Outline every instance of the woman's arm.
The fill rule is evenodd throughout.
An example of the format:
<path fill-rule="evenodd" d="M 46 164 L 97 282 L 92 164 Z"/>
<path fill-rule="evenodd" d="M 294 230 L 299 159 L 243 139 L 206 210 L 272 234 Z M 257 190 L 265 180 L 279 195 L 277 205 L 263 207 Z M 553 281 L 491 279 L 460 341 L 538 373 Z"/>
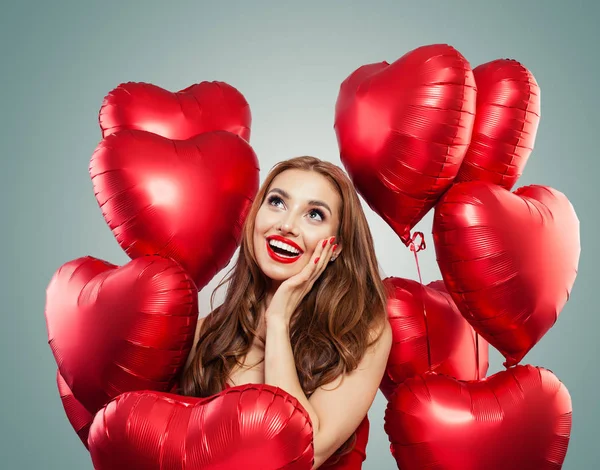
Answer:
<path fill-rule="evenodd" d="M 313 425 L 314 464 L 313 470 L 323 464 L 354 432 L 366 415 L 375 397 L 385 370 L 392 343 L 392 330 L 386 316 L 382 327 L 373 332 L 380 338 L 367 349 L 357 368 L 348 374 L 341 375 L 341 384 L 330 390 L 319 386 L 308 400 L 299 382 L 290 341 L 289 328 L 291 317 L 302 300 L 311 289 L 315 281 L 326 268 L 332 255 L 334 238 L 319 241 L 314 254 L 314 261 L 309 261 L 301 272 L 284 281 L 277 289 L 266 310 L 265 317 L 267 334 L 265 340 L 265 383 L 279 387 L 297 399 L 307 411 Z"/>
<path fill-rule="evenodd" d="M 275 316 L 267 322 L 267 333 L 265 351 L 265 383 L 280 387 L 299 401 L 309 414 L 313 425 L 314 463 L 313 470 L 323 464 L 352 434 L 366 415 L 373 402 L 385 370 L 392 343 L 392 332 L 388 321 L 385 321 L 382 334 L 378 341 L 367 350 L 357 369 L 340 377 L 342 383 L 337 386 L 330 384 L 320 387 L 307 399 L 299 381 L 294 361 L 289 334 L 289 328 L 285 321 L 278 321 Z"/>
<path fill-rule="evenodd" d="M 313 441 L 319 429 L 319 420 L 315 411 L 306 396 L 301 386 L 297 373 L 290 338 L 289 323 L 276 316 L 266 321 L 265 359 L 265 383 L 271 385 L 279 387 L 297 399 L 309 414 L 313 429 Z"/>

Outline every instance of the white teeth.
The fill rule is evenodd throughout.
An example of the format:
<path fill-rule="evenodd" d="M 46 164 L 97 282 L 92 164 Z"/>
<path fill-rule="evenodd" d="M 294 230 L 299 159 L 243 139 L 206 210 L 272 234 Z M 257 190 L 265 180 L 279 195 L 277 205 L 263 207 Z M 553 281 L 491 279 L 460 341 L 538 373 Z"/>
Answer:
<path fill-rule="evenodd" d="M 294 255 L 298 255 L 299 251 L 291 246 L 287 244 L 277 240 L 270 240 L 269 243 L 272 246 L 274 246 L 287 251 Z"/>

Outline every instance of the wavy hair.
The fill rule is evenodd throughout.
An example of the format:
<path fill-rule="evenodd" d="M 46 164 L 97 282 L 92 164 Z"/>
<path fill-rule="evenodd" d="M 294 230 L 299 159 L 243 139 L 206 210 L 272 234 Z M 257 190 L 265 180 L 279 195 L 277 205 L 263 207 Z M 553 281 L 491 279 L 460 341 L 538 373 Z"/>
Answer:
<path fill-rule="evenodd" d="M 253 236 L 256 215 L 275 177 L 284 171 L 292 169 L 317 172 L 327 178 L 340 196 L 342 202 L 339 231 L 336 237 L 343 248 L 338 257 L 319 277 L 290 320 L 290 338 L 300 384 L 308 398 L 319 386 L 330 383 L 342 374 L 350 372 L 356 368 L 368 347 L 379 339 L 372 334 L 386 319 L 386 292 L 380 276 L 371 233 L 358 196 L 351 181 L 340 167 L 308 155 L 283 161 L 274 166 L 261 186 L 245 220 L 238 258 L 234 265 L 212 293 L 211 300 L 211 312 L 204 320 L 200 328 L 196 349 L 188 366 L 181 376 L 179 394 L 190 396 L 207 397 L 223 390 L 233 368 L 241 365 L 258 333 L 260 307 L 265 300 L 269 281 L 260 269 L 254 253 Z M 352 450 L 356 437 L 355 432 L 334 454 L 338 458 Z M 224 303 L 214 310 L 214 295 L 226 282 L 228 283 Z"/>

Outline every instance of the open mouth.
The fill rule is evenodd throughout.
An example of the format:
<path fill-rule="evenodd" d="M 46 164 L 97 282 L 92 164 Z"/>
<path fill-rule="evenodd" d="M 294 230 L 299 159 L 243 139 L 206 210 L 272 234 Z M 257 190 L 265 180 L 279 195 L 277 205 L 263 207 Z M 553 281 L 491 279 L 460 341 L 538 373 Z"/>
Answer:
<path fill-rule="evenodd" d="M 295 261 L 301 257 L 302 253 L 298 250 L 286 244 L 276 240 L 267 240 L 266 244 L 267 250 L 270 256 L 275 260 L 279 262 L 286 263 L 290 263 Z"/>

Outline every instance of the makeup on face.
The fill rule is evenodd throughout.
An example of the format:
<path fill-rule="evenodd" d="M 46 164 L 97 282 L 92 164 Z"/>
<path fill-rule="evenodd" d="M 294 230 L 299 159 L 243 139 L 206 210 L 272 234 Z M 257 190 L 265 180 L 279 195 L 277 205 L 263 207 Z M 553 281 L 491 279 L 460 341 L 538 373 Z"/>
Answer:
<path fill-rule="evenodd" d="M 304 266 L 305 262 L 297 263 L 310 257 L 321 240 L 337 232 L 338 225 L 336 208 L 341 204 L 338 194 L 326 177 L 317 173 L 298 170 L 286 170 L 275 178 L 257 214 L 255 222 L 254 241 L 259 265 L 265 274 L 272 278 L 283 278 L 288 277 Z M 297 265 L 301 268 L 291 267 Z"/>
<path fill-rule="evenodd" d="M 266 245 L 269 256 L 276 261 L 283 263 L 290 264 L 298 260 L 302 256 L 303 252 L 297 244 L 284 237 L 275 235 L 273 236 L 267 237 Z"/>

